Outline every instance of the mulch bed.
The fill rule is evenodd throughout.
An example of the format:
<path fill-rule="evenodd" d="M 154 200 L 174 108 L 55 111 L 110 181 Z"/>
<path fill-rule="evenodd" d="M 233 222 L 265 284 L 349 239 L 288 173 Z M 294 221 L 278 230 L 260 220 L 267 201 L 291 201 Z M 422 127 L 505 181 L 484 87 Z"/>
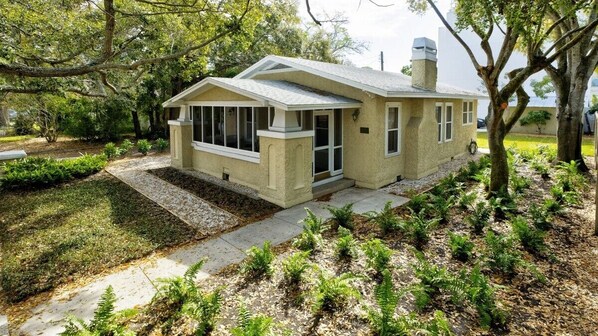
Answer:
<path fill-rule="evenodd" d="M 583 205 L 576 207 L 566 207 L 566 214 L 553 218 L 553 228 L 547 233 L 545 241 L 549 248 L 549 257 L 536 256 L 522 250 L 524 258 L 546 276 L 546 283 L 541 283 L 528 271 L 522 270 L 512 278 L 485 270 L 492 283 L 500 286 L 496 295 L 510 316 L 506 330 L 483 329 L 479 326 L 477 313 L 470 304 L 455 304 L 445 294 L 435 298 L 430 307 L 417 313 L 419 320 L 431 319 L 434 310 L 443 310 L 456 335 L 595 335 L 598 328 L 598 237 L 592 235 L 594 216 L 595 176 L 588 179 L 589 189 L 583 193 Z M 353 283 L 361 294 L 360 300 L 350 299 L 344 307 L 332 313 L 316 315 L 311 311 L 312 298 L 309 291 L 314 288 L 318 272 L 314 269 L 308 269 L 305 283 L 297 290 L 291 291 L 282 278 L 282 260 L 298 250 L 287 243 L 276 250 L 278 256 L 274 263 L 274 273 L 271 278 L 245 279 L 238 271 L 238 266 L 228 267 L 219 274 L 202 281 L 201 290 L 209 291 L 224 285 L 223 306 L 214 335 L 230 335 L 230 329 L 237 324 L 239 305 L 243 302 L 252 312 L 272 316 L 280 330 L 286 328 L 294 335 L 373 335 L 365 317 L 368 307 L 375 307 L 373 291 L 377 281 L 362 252 L 351 262 L 340 261 L 333 253 L 337 234 L 331 230 L 324 234 L 324 244 L 310 257 L 310 261 L 325 272 L 337 275 L 348 271 L 362 276 Z M 453 272 L 471 268 L 479 261 L 485 246 L 483 235 L 475 236 L 464 220 L 466 212 L 455 207 L 448 222 L 432 232 L 431 239 L 424 249 L 426 259 Z M 391 264 L 393 282 L 397 288 L 405 288 L 420 281 L 414 277 L 412 266 L 416 261 L 410 240 L 400 234 L 383 235 L 377 226 L 360 216 L 354 216 L 355 225 L 354 236 L 361 243 L 373 237 L 381 238 L 394 251 Z M 525 216 L 530 205 L 548 197 L 553 181 L 545 181 L 525 166 L 520 166 L 517 173 L 533 179 L 532 186 L 517 198 L 519 214 Z M 467 233 L 475 244 L 473 260 L 465 263 L 452 259 L 448 243 L 448 232 Z M 184 318 L 175 323 L 176 327 L 169 332 L 174 335 L 192 335 L 194 322 Z M 415 311 L 413 295 L 408 294 L 400 301 L 397 313 L 404 314 Z M 510 230 L 510 224 L 491 219 L 488 226 L 491 230 L 504 233 Z M 478 184 L 469 184 L 468 191 L 477 190 L 480 198 L 485 194 Z M 150 311 L 136 321 L 143 325 L 154 312 Z M 401 218 L 406 216 L 405 206 L 394 210 Z"/>
<path fill-rule="evenodd" d="M 185 190 L 214 205 L 235 215 L 247 223 L 258 221 L 270 217 L 275 213 L 282 210 L 282 208 L 264 200 L 252 198 L 195 177 L 191 176 L 171 167 L 149 170 L 148 172 L 172 184 Z"/>

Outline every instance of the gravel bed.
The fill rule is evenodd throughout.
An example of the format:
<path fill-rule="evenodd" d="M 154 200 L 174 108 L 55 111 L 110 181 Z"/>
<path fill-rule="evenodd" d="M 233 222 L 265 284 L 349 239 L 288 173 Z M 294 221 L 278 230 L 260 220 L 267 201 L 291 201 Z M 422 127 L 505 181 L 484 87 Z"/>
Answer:
<path fill-rule="evenodd" d="M 460 157 L 440 165 L 438 171 L 434 173 L 416 180 L 406 179 L 400 181 L 389 185 L 381 189 L 383 191 L 398 195 L 405 195 L 408 191 L 413 190 L 421 191 L 429 188 L 436 184 L 440 180 L 451 173 L 455 172 L 467 164 L 468 161 L 478 161 L 484 154 L 479 152 L 474 155 L 466 154 Z"/>

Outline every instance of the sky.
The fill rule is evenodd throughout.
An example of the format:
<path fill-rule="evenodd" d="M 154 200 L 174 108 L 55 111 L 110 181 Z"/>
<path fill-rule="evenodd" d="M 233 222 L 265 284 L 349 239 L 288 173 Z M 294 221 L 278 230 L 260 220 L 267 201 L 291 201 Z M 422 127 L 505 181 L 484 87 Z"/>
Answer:
<path fill-rule="evenodd" d="M 438 37 L 438 28 L 443 24 L 430 9 L 423 17 L 410 12 L 405 0 L 374 0 L 381 5 L 392 5 L 387 7 L 379 7 L 367 0 L 355 0 L 310 0 L 310 6 L 315 14 L 324 12 L 331 15 L 337 12 L 343 13 L 348 20 L 346 26 L 352 39 L 364 42 L 368 45 L 368 49 L 361 54 L 354 54 L 347 57 L 351 62 L 360 67 L 367 66 L 380 70 L 380 52 L 384 51 L 384 71 L 399 72 L 404 65 L 410 64 L 412 42 L 415 37 L 427 37 L 437 41 Z M 438 0 L 437 4 L 441 12 L 446 14 L 450 8 L 450 0 Z M 299 0 L 300 6 L 300 14 L 306 22 L 310 20 L 304 0 Z M 324 15 L 315 15 L 319 20 Z"/>

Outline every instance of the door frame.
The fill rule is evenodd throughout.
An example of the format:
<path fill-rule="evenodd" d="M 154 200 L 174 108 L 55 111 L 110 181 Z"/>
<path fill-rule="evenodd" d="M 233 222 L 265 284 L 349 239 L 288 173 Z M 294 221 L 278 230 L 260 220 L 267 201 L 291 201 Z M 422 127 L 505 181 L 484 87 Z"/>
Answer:
<path fill-rule="evenodd" d="M 343 163 L 340 170 L 334 170 L 334 159 L 335 147 L 339 147 L 334 145 L 335 135 L 335 109 L 329 109 L 325 110 L 313 110 L 313 121 L 314 133 L 316 126 L 316 116 L 328 115 L 328 145 L 315 148 L 315 132 L 314 135 L 312 159 L 312 186 L 317 186 L 341 179 L 343 178 Z M 329 177 L 316 181 L 315 166 L 315 154 L 316 150 L 321 150 L 324 149 L 328 149 L 328 171 Z M 341 140 L 343 135 L 342 118 L 341 120 Z M 343 146 L 342 139 L 340 147 L 342 151 Z M 341 160 L 344 161 L 344 155 L 341 155 Z M 342 109 L 341 111 L 341 119 L 342 117 Z"/>

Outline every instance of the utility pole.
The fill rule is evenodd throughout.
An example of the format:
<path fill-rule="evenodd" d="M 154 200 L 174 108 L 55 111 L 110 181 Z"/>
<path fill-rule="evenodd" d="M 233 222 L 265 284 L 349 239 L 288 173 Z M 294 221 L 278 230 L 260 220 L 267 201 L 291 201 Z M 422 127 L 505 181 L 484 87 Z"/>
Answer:
<path fill-rule="evenodd" d="M 381 71 L 384 71 L 384 54 L 382 50 L 380 53 L 380 61 Z"/>

